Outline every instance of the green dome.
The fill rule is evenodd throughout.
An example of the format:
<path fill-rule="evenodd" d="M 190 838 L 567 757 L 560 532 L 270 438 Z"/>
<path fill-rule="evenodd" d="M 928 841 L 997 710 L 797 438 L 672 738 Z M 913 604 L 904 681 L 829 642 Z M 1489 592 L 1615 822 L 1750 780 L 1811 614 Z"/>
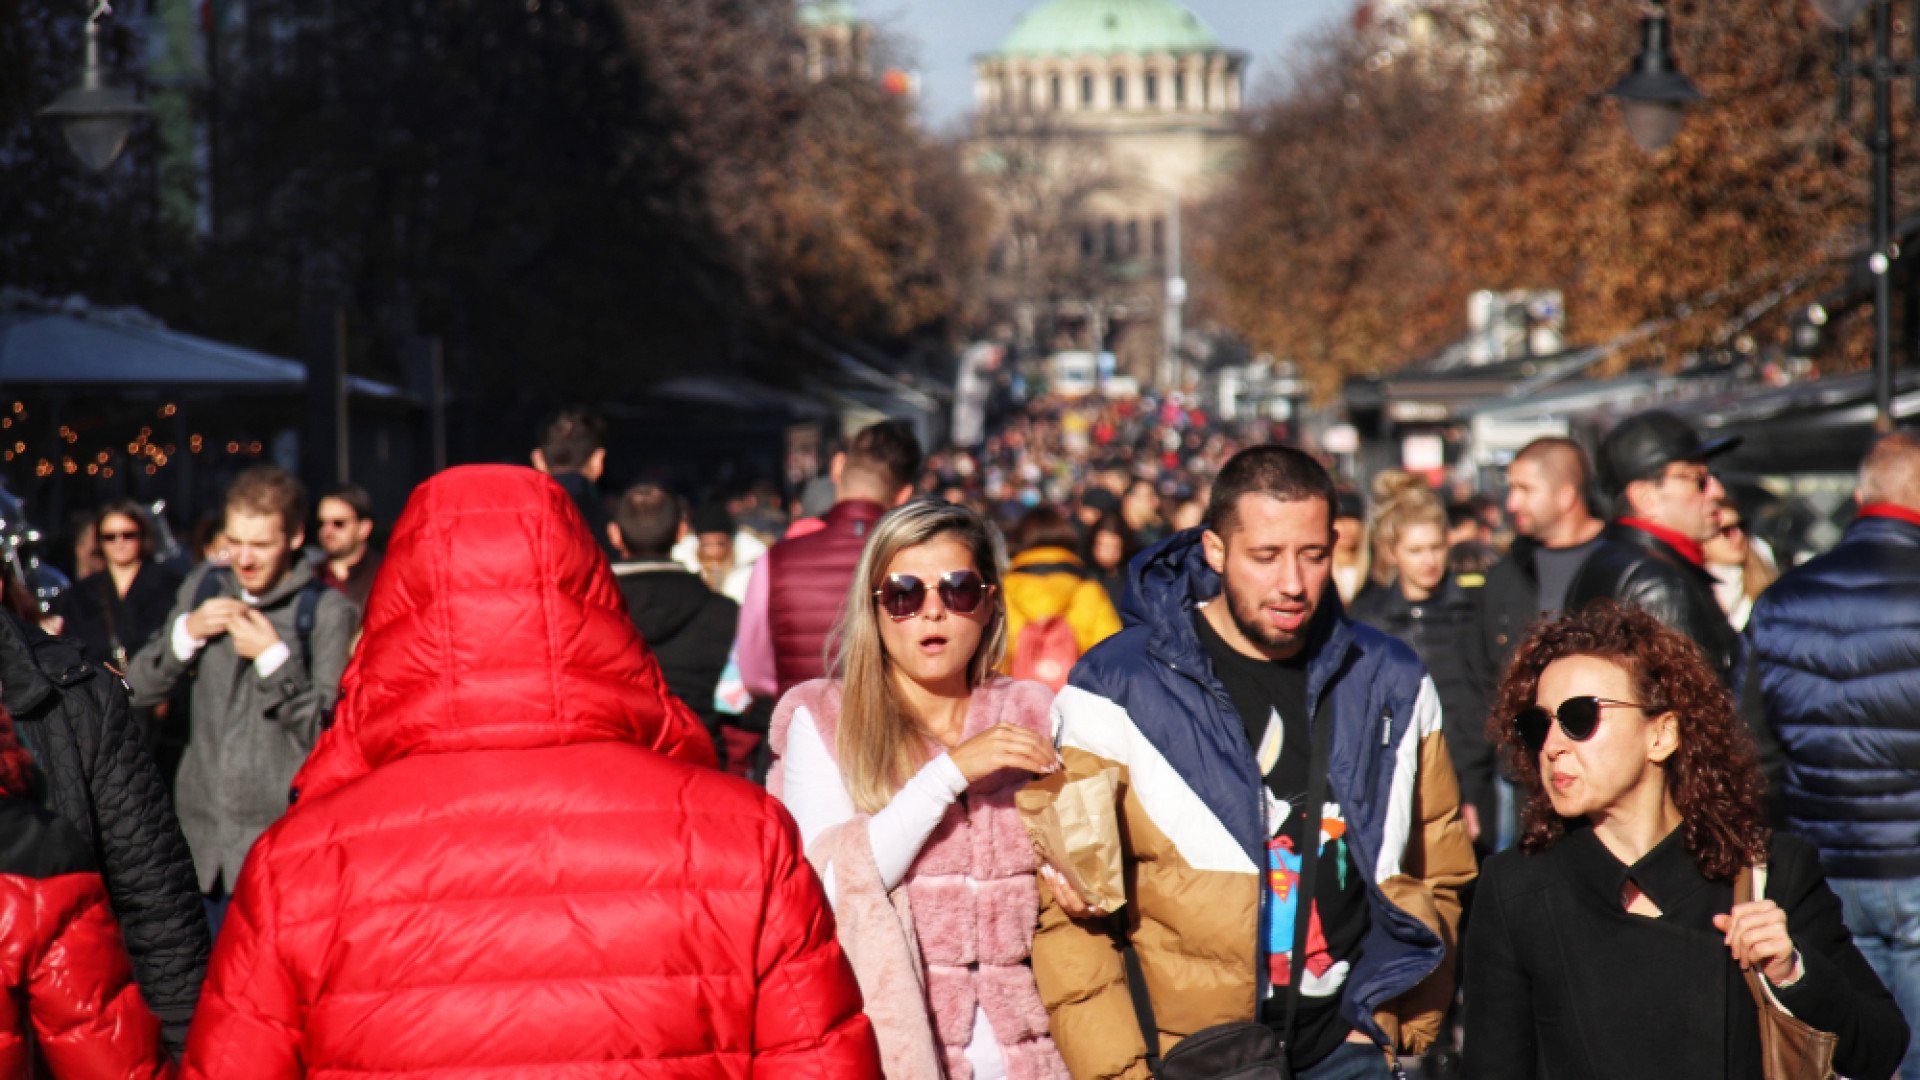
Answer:
<path fill-rule="evenodd" d="M 1201 51 L 1220 48 L 1220 41 L 1199 17 L 1173 0 L 1048 0 L 1024 14 L 999 51 L 1002 56 L 1064 56 L 1092 54 Z"/>
<path fill-rule="evenodd" d="M 858 18 L 851 4 L 844 0 L 804 0 L 798 5 L 797 19 L 804 28 L 849 27 L 857 24 Z"/>

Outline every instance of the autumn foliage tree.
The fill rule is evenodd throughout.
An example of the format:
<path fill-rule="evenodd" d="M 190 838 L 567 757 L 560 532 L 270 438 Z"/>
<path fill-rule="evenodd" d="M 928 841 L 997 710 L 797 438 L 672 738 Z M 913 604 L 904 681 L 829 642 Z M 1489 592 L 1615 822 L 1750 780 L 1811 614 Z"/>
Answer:
<path fill-rule="evenodd" d="M 0 152 L 27 171 L 0 196 L 0 249 L 14 284 L 50 290 L 128 279 L 100 299 L 144 304 L 182 327 L 290 356 L 303 354 L 302 306 L 339 303 L 347 310 L 353 372 L 395 379 L 408 336 L 421 331 L 443 338 L 456 387 L 496 398 L 530 388 L 575 399 L 629 394 L 676 372 L 728 366 L 786 379 L 805 376 L 792 343 L 805 333 L 892 345 L 946 340 L 970 309 L 982 263 L 980 206 L 951 149 L 918 130 L 908 104 L 860 76 L 807 80 L 793 0 L 329 0 L 260 0 L 216 7 L 220 77 L 209 98 L 213 227 L 205 237 L 160 235 L 151 198 L 126 200 L 147 157 L 137 143 L 112 188 L 77 184 L 56 130 L 31 116 L 77 68 L 72 49 L 38 60 L 39 35 L 77 41 L 78 17 L 56 16 L 47 0 L 25 0 L 29 23 L 0 31 L 0 55 L 20 59 L 21 76 L 0 91 Z"/>
<path fill-rule="evenodd" d="M 1670 148 L 1650 156 L 1632 144 L 1606 91 L 1638 51 L 1640 5 L 1626 0 L 1439 0 L 1420 48 L 1365 24 L 1334 29 L 1254 121 L 1248 164 L 1218 204 L 1203 258 L 1226 292 L 1229 320 L 1261 348 L 1300 360 L 1325 389 L 1347 374 L 1388 371 L 1439 348 L 1464 332 L 1464 297 L 1474 289 L 1563 289 L 1574 338 L 1602 342 L 1637 326 L 1659 329 L 1618 361 L 1678 362 L 1686 353 L 1721 344 L 1763 298 L 1811 294 L 1838 281 L 1861 240 L 1867 194 L 1865 160 L 1854 125 L 1835 121 L 1832 41 L 1800 0 L 1684 0 L 1669 5 L 1678 60 L 1705 95 Z M 1751 328 L 1763 336 L 1786 333 L 1780 308 Z"/>

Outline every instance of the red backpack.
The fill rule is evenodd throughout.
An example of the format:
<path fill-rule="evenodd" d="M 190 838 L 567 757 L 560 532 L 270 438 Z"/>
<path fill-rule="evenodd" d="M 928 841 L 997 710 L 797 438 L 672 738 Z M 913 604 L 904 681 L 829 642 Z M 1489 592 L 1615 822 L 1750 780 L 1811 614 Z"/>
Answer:
<path fill-rule="evenodd" d="M 1062 614 L 1027 622 L 1021 630 L 1014 648 L 1009 670 L 1012 677 L 1040 682 L 1057 691 L 1065 685 L 1070 671 L 1081 655 L 1075 631 Z"/>

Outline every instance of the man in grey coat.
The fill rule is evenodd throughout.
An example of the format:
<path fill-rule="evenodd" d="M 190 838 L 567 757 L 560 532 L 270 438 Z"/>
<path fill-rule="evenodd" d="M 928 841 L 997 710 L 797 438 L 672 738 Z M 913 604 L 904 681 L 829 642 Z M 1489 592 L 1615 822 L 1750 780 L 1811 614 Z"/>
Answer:
<path fill-rule="evenodd" d="M 190 736 L 177 780 L 177 808 L 216 935 L 229 891 L 254 840 L 286 811 L 289 786 L 330 714 L 357 628 L 358 614 L 350 601 L 315 578 L 309 562 L 296 554 L 304 539 L 306 496 L 298 480 L 281 468 L 262 464 L 240 473 L 226 495 L 225 530 L 232 558 L 230 568 L 203 566 L 186 578 L 163 632 L 133 657 L 127 676 L 136 706 L 164 702 L 183 679 L 192 679 Z"/>

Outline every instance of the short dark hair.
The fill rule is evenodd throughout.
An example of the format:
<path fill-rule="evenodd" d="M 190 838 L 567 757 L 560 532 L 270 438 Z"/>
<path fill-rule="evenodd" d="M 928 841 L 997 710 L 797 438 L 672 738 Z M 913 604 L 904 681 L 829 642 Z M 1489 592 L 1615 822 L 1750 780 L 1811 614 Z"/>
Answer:
<path fill-rule="evenodd" d="M 1528 461 L 1534 463 L 1556 483 L 1572 484 L 1579 494 L 1589 513 L 1595 512 L 1605 503 L 1596 490 L 1596 476 L 1589 454 L 1579 442 L 1563 436 L 1543 436 L 1530 441 L 1515 454 L 1513 463 Z"/>
<path fill-rule="evenodd" d="M 544 420 L 540 429 L 540 450 L 550 470 L 577 470 L 585 467 L 595 452 L 603 449 L 605 444 L 605 422 L 600 416 L 579 406 L 559 409 Z"/>
<path fill-rule="evenodd" d="M 329 488 L 323 492 L 318 501 L 332 499 L 345 503 L 354 513 L 357 519 L 364 521 L 373 519 L 373 510 L 370 494 L 363 486 L 353 483 L 343 483 Z"/>
<path fill-rule="evenodd" d="M 677 539 L 681 516 L 681 504 L 677 497 L 656 484 L 642 483 L 629 488 L 620 498 L 615 507 L 614 520 L 629 555 L 655 557 L 668 555 Z"/>
<path fill-rule="evenodd" d="M 1333 480 L 1323 465 L 1310 455 L 1296 448 L 1275 444 L 1267 444 L 1244 449 L 1229 459 L 1214 481 L 1206 514 L 1206 526 L 1218 536 L 1226 537 L 1236 522 L 1240 497 L 1250 494 L 1264 495 L 1286 502 L 1319 499 L 1326 504 L 1330 524 L 1337 514 L 1337 494 Z"/>
<path fill-rule="evenodd" d="M 916 437 L 906 425 L 895 421 L 883 421 L 868 426 L 857 433 L 847 447 L 844 468 L 845 472 L 856 473 L 892 491 L 916 481 L 921 468 L 922 452 Z"/>
<path fill-rule="evenodd" d="M 1020 519 L 1014 530 L 1014 548 L 1017 553 L 1044 547 L 1060 547 L 1072 550 L 1077 548 L 1080 542 L 1080 535 L 1073 525 L 1061 511 L 1043 503 L 1027 511 Z"/>
<path fill-rule="evenodd" d="M 286 535 L 290 537 L 303 532 L 308 508 L 305 488 L 293 474 L 276 465 L 260 464 L 249 467 L 238 474 L 226 493 L 225 508 L 228 513 L 238 511 L 243 513 L 280 516 Z"/>

